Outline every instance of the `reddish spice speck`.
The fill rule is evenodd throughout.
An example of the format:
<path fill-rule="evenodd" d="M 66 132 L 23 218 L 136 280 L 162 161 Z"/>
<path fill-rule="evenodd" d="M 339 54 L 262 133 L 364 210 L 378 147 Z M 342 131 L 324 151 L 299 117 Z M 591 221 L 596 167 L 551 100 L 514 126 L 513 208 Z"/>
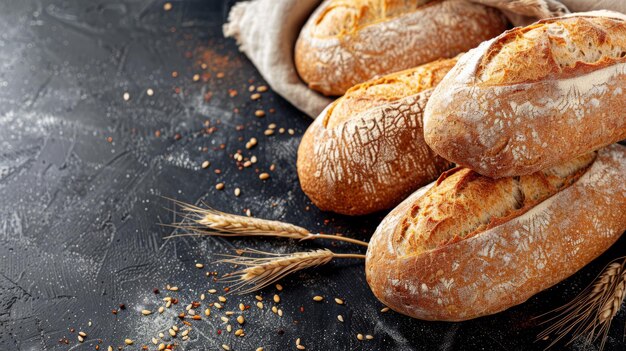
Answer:
<path fill-rule="evenodd" d="M 302 312 L 304 312 L 304 308 L 302 305 L 300 308 L 300 312 L 304 313 Z"/>
<path fill-rule="evenodd" d="M 154 133 L 155 135 L 155 137 L 159 138 L 161 136 L 161 132 L 160 130 L 156 130 Z"/>
<path fill-rule="evenodd" d="M 176 133 L 174 137 L 175 140 L 179 140 L 181 139 L 181 135 L 178 133 Z"/>
<path fill-rule="evenodd" d="M 112 312 L 112 314 L 116 315 L 118 312 L 116 309 L 114 309 L 110 312 Z"/>
<path fill-rule="evenodd" d="M 160 292 L 158 288 L 154 288 L 153 291 L 154 294 L 159 294 Z"/>
<path fill-rule="evenodd" d="M 126 308 L 125 304 L 119 304 L 120 311 L 121 310 L 125 310 Z"/>
<path fill-rule="evenodd" d="M 204 100 L 205 102 L 209 102 L 211 99 L 213 95 L 214 94 L 210 91 L 205 94 L 204 95 Z"/>
<path fill-rule="evenodd" d="M 174 90 L 175 93 L 178 94 L 181 92 L 181 88 L 179 87 L 175 87 Z"/>
<path fill-rule="evenodd" d="M 178 77 L 178 73 L 177 71 L 173 71 L 171 74 L 171 75 L 173 78 L 177 78 Z"/>
<path fill-rule="evenodd" d="M 228 89 L 229 96 L 232 98 L 237 96 L 238 94 L 237 90 L 233 89 Z"/>
<path fill-rule="evenodd" d="M 107 139 L 107 142 L 111 143 L 113 140 L 113 138 L 109 136 L 110 137 L 107 137 L 106 141 Z"/>
<path fill-rule="evenodd" d="M 217 332 L 218 335 L 221 335 L 222 334 L 222 330 L 220 329 L 218 329 Z"/>

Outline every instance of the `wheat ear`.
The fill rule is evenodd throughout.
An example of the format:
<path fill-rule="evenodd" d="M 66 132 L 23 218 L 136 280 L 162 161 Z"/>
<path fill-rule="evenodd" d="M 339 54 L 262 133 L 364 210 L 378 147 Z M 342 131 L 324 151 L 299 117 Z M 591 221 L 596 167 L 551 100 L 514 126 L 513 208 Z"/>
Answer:
<path fill-rule="evenodd" d="M 203 208 L 175 200 L 172 200 L 178 205 L 183 212 L 182 216 L 183 220 L 169 225 L 173 227 L 187 231 L 188 233 L 168 236 L 166 239 L 175 237 L 188 236 L 201 236 L 205 235 L 216 236 L 265 236 L 287 238 L 302 240 L 323 239 L 342 241 L 367 247 L 368 243 L 359 240 L 337 235 L 333 235 L 317 233 L 312 233 L 306 229 L 295 225 L 278 221 L 254 218 L 226 213 L 210 208 Z"/>
<path fill-rule="evenodd" d="M 585 289 L 571 302 L 538 318 L 551 314 L 557 314 L 540 324 L 552 323 L 552 325 L 538 335 L 538 339 L 548 339 L 552 334 L 555 338 L 546 348 L 552 347 L 567 335 L 571 333 L 571 339 L 568 344 L 581 337 L 585 338 L 587 343 L 593 342 L 601 337 L 600 351 L 604 348 L 611 322 L 620 309 L 626 295 L 626 257 L 621 257 L 611 262 L 595 280 L 592 284 Z"/>
<path fill-rule="evenodd" d="M 365 255 L 359 254 L 337 254 L 327 249 L 322 249 L 305 252 L 299 252 L 288 254 L 278 254 L 249 249 L 243 251 L 243 253 L 256 255 L 257 257 L 224 255 L 229 258 L 217 261 L 221 263 L 227 263 L 246 267 L 242 269 L 226 275 L 220 281 L 232 284 L 229 291 L 243 294 L 258 290 L 276 282 L 286 276 L 304 269 L 311 268 L 326 264 L 332 260 L 338 258 L 344 258 L 365 259 Z"/>

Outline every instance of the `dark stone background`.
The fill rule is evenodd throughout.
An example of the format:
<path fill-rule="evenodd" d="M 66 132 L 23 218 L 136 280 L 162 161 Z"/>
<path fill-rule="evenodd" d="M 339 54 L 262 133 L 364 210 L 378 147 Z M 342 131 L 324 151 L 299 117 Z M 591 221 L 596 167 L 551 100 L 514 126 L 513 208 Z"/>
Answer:
<path fill-rule="evenodd" d="M 241 213 L 249 208 L 254 216 L 293 222 L 315 231 L 338 232 L 366 240 L 382 216 L 347 218 L 317 211 L 299 189 L 295 168 L 295 157 L 299 138 L 311 121 L 270 91 L 260 101 L 250 101 L 247 86 L 263 84 L 261 78 L 231 40 L 222 39 L 221 26 L 233 1 L 206 0 L 174 1 L 172 11 L 164 11 L 162 0 L 84 1 L 5 0 L 0 2 L 0 267 L 0 350 L 93 350 L 101 338 L 103 351 L 107 345 L 122 345 L 125 338 L 135 339 L 135 345 L 124 349 L 137 350 L 159 332 L 178 322 L 176 313 L 210 287 L 223 288 L 203 274 L 211 268 L 225 273 L 231 268 L 213 265 L 204 270 L 195 269 L 195 262 L 212 263 L 219 253 L 233 253 L 232 249 L 247 247 L 283 252 L 321 247 L 323 243 L 300 243 L 281 240 L 230 240 L 215 238 L 162 239 L 174 231 L 158 224 L 173 222 L 172 204 L 164 196 L 195 203 L 202 200 L 223 211 Z M 246 312 L 245 338 L 216 332 L 224 327 L 216 312 L 207 320 L 195 322 L 190 341 L 182 344 L 184 350 L 216 350 L 227 343 L 235 350 L 251 350 L 264 345 L 266 350 L 295 349 L 294 339 L 300 337 L 309 350 L 541 350 L 547 344 L 533 341 L 541 327 L 531 318 L 569 301 L 612 259 L 624 253 L 624 240 L 575 276 L 521 305 L 497 315 L 463 323 L 422 322 L 392 312 L 380 314 L 381 304 L 370 294 L 360 261 L 339 262 L 283 280 L 282 318 L 255 307 Z M 161 315 L 141 317 L 140 309 L 160 306 L 166 283 L 181 286 L 181 292 L 169 294 L 180 298 L 181 304 Z M 606 350 L 626 349 L 622 341 L 624 313 L 618 314 Z M 239 170 L 231 155 L 241 149 L 245 157 L 256 155 L 260 161 L 253 167 Z M 238 301 L 254 305 L 254 294 L 229 297 L 226 309 L 235 309 Z M 295 134 L 262 135 L 269 123 L 295 130 Z M 256 173 L 268 170 L 271 163 L 277 165 L 268 181 L 260 182 Z M 244 148 L 245 142 L 254 135 L 260 142 L 252 151 Z M 356 341 L 355 333 L 374 334 L 373 341 Z M 254 109 L 276 110 L 263 118 L 253 116 Z M 336 252 L 361 251 L 349 245 L 335 245 Z M 88 332 L 85 344 L 77 343 L 77 330 Z M 325 303 L 313 303 L 311 296 L 326 295 Z M 331 301 L 336 296 L 346 299 L 345 307 Z M 214 190 L 217 181 L 227 184 L 224 191 Z M 574 343 L 565 349 L 582 350 L 582 343 Z M 204 159 L 212 161 L 209 169 L 199 168 Z M 239 199 L 232 194 L 235 186 L 243 190 Z M 191 81 L 195 73 L 204 74 L 200 82 Z M 343 325 L 336 320 L 337 313 L 346 317 Z M 112 314 L 121 302 L 127 309 Z M 230 98 L 228 89 L 237 89 L 238 95 Z M 271 298 L 274 287 L 261 292 Z M 152 97 L 146 95 L 148 87 L 156 91 Z M 124 92 L 131 94 L 129 102 L 122 99 Z M 162 292 L 156 297 L 152 291 L 157 286 Z"/>

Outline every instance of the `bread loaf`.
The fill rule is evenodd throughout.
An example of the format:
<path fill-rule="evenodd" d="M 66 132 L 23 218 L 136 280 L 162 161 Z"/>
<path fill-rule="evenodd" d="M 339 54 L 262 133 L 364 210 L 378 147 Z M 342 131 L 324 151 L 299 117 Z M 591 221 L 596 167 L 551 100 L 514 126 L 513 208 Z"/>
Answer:
<path fill-rule="evenodd" d="M 547 170 L 524 176 L 493 179 L 478 174 L 466 168 L 456 168 L 447 172 L 436 182 L 417 191 L 392 211 L 381 223 L 371 240 L 366 259 L 367 280 L 374 294 L 386 305 L 403 314 L 426 320 L 460 321 L 495 313 L 521 303 L 537 293 L 567 278 L 606 250 L 626 229 L 626 147 L 615 144 L 597 152 L 586 155 Z"/>
<path fill-rule="evenodd" d="M 491 177 L 503 177 L 528 174 L 544 169 L 626 138 L 626 16 L 606 11 L 579 14 L 541 21 L 527 27 L 512 29 L 492 40 L 484 43 L 461 58 L 456 66 L 434 91 L 426 109 L 424 118 L 425 140 L 442 157 Z"/>
<path fill-rule="evenodd" d="M 302 189 L 320 209 L 351 215 L 365 214 L 392 207 L 413 191 L 435 179 L 442 172 L 449 167 L 449 163 L 432 152 L 424 143 L 422 124 L 422 110 L 433 88 L 455 64 L 456 58 L 438 61 L 415 68 L 386 76 L 354 87 L 324 110 L 304 134 L 298 151 L 297 168 Z"/>
<path fill-rule="evenodd" d="M 476 46 L 481 42 L 499 34 L 507 28 L 507 22 L 498 10 L 461 0 L 327 0 L 313 13 L 301 31 L 295 47 L 295 64 L 300 77 L 313 89 L 327 95 L 341 95 L 352 86 L 378 76 L 410 68 L 442 58 L 449 58 Z"/>

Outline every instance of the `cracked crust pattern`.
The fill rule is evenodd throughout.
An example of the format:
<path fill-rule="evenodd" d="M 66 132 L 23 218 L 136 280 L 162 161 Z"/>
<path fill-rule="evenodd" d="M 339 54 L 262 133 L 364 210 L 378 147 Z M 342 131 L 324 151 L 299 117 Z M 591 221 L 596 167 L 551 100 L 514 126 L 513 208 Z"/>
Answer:
<path fill-rule="evenodd" d="M 423 141 L 422 112 L 433 88 L 457 62 L 455 58 L 433 62 L 410 70 L 393 74 L 355 86 L 343 97 L 331 104 L 311 125 L 303 137 L 298 152 L 297 169 L 302 189 L 320 209 L 351 215 L 361 215 L 389 208 L 395 205 L 416 189 L 433 180 L 451 164 L 435 154 Z"/>
<path fill-rule="evenodd" d="M 378 76 L 417 66 L 441 58 L 449 58 L 476 46 L 481 42 L 499 34 L 507 28 L 507 22 L 498 10 L 461 0 L 437 0 L 426 3 L 422 1 L 414 1 L 409 4 L 388 6 L 389 0 L 366 1 L 360 0 L 327 0 L 315 11 L 302 29 L 295 48 L 295 64 L 300 77 L 313 89 L 330 96 L 341 95 L 352 86 Z M 384 11 L 390 8 L 394 11 Z"/>
<path fill-rule="evenodd" d="M 626 121 L 621 114 L 626 108 L 624 93 L 626 86 L 626 58 L 622 56 L 626 42 L 626 15 L 603 11 L 579 14 L 539 22 L 525 29 L 514 29 L 468 52 L 435 90 L 425 111 L 424 122 L 426 142 L 441 156 L 460 165 L 470 168 L 481 174 L 495 178 L 529 174 L 561 163 L 626 138 Z M 525 61 L 518 67 L 517 60 Z"/>
<path fill-rule="evenodd" d="M 392 211 L 382 222 L 373 236 L 367 253 L 366 268 L 367 281 L 375 295 L 386 305 L 399 312 L 416 318 L 428 320 L 460 321 L 496 313 L 523 302 L 535 294 L 567 278 L 599 255 L 615 242 L 626 229 L 626 182 L 626 147 L 615 144 L 599 151 L 596 159 L 578 180 L 518 215 L 470 237 L 430 249 L 415 252 L 406 248 L 404 220 L 415 215 L 415 204 L 428 194 L 434 183 L 417 191 Z M 477 216 L 482 212 L 481 207 L 467 209 Z M 571 168 L 565 167 L 557 171 L 567 174 Z"/>

